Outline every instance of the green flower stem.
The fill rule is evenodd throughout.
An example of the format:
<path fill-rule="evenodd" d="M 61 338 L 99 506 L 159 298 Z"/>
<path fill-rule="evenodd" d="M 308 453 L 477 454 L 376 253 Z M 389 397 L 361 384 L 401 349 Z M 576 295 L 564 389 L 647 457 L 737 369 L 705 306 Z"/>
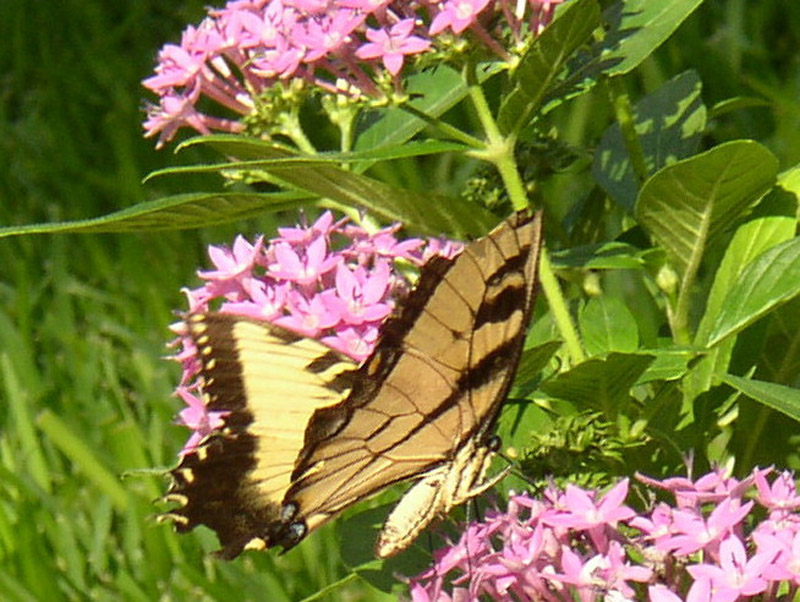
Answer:
<path fill-rule="evenodd" d="M 477 156 L 492 163 L 497 167 L 515 211 L 527 208 L 529 203 L 524 184 L 518 169 L 514 153 L 515 138 L 502 135 L 492 114 L 482 88 L 478 83 L 473 66 L 468 66 L 466 73 L 469 94 L 486 135 L 488 142 L 484 151 L 472 153 Z M 540 282 L 558 329 L 567 347 L 568 352 L 574 364 L 582 362 L 585 358 L 581 343 L 568 309 L 567 304 L 551 266 L 547 249 L 543 246 L 540 262 Z"/>
<path fill-rule="evenodd" d="M 517 211 L 524 209 L 529 206 L 528 196 L 518 170 L 514 153 L 515 141 L 514 137 L 505 137 L 500 131 L 490 109 L 482 87 L 479 83 L 474 68 L 474 64 L 469 64 L 465 69 L 465 78 L 467 82 L 469 96 L 486 135 L 487 142 L 483 149 L 472 154 L 495 165 L 503 181 L 513 208 Z"/>
<path fill-rule="evenodd" d="M 317 154 L 317 150 L 306 136 L 299 119 L 299 114 L 297 110 L 283 112 L 280 117 L 280 121 L 282 133 L 292 140 L 302 152 L 312 155 Z"/>
<path fill-rule="evenodd" d="M 420 119 L 429 125 L 437 129 L 450 138 L 461 142 L 474 148 L 481 149 L 485 148 L 485 144 L 480 140 L 468 134 L 467 133 L 425 113 L 407 102 L 403 102 L 398 105 L 400 109 Z"/>
<path fill-rule="evenodd" d="M 635 129 L 635 119 L 629 96 L 624 86 L 623 77 L 613 77 L 606 80 L 608 91 L 613 109 L 621 130 L 623 141 L 629 156 L 631 164 L 639 182 L 643 183 L 649 176 L 644 154 L 640 139 Z"/>
<path fill-rule="evenodd" d="M 572 365 L 577 365 L 585 360 L 585 355 L 580 339 L 569 312 L 566 302 L 552 268 L 546 247 L 543 247 L 540 260 L 539 273 L 540 282 L 557 328 L 566 346 Z"/>

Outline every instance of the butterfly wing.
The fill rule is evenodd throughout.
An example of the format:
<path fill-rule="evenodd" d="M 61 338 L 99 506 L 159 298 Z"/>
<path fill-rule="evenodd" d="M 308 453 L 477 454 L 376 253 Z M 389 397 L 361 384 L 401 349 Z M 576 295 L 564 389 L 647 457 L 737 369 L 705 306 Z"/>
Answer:
<path fill-rule="evenodd" d="M 297 543 L 304 535 L 354 503 L 395 482 L 418 476 L 428 477 L 428 483 L 450 483 L 444 495 L 420 496 L 428 500 L 427 521 L 478 490 L 491 448 L 491 431 L 511 383 L 518 363 L 534 299 L 542 217 L 519 212 L 486 236 L 467 245 L 462 253 L 453 260 L 435 257 L 424 267 L 417 286 L 405 302 L 398 316 L 385 323 L 377 349 L 358 371 L 350 395 L 340 404 L 315 411 L 307 430 L 305 443 L 285 499 L 286 527 L 279 537 L 286 548 Z M 414 526 L 415 533 L 425 526 Z"/>
<path fill-rule="evenodd" d="M 299 453 L 304 444 L 304 432 L 314 410 L 340 402 L 350 391 L 352 371 L 357 367 L 353 362 L 318 342 L 266 323 L 219 314 L 191 316 L 186 323 L 201 363 L 202 390 L 208 410 L 226 412 L 222 425 L 202 441 L 196 449 L 185 454 L 178 467 L 171 472 L 173 481 L 165 499 L 177 502 L 178 506 L 164 516 L 173 520 L 179 532 L 204 524 L 216 531 L 223 547 L 221 557 L 233 558 L 246 548 L 270 546 L 280 525 L 281 506 Z"/>

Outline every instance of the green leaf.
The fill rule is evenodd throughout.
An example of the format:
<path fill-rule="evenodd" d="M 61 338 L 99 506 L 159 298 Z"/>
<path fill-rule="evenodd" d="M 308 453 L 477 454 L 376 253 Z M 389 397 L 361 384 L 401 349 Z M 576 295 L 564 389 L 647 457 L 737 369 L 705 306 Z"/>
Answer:
<path fill-rule="evenodd" d="M 641 254 L 641 250 L 627 243 L 612 241 L 604 243 L 574 247 L 553 252 L 551 256 L 552 265 L 554 269 L 578 268 L 585 269 L 641 269 L 645 264 Z"/>
<path fill-rule="evenodd" d="M 438 117 L 454 106 L 467 95 L 468 89 L 461 74 L 447 66 L 440 65 L 435 68 L 408 77 L 405 88 L 412 99 L 409 104 L 431 117 Z M 367 115 L 367 120 L 372 119 L 363 132 L 358 135 L 354 147 L 357 151 L 380 148 L 403 144 L 428 125 L 425 121 L 399 108 L 390 108 L 385 110 Z M 495 64 L 480 66 L 478 80 L 483 82 L 501 69 Z"/>
<path fill-rule="evenodd" d="M 653 93 L 640 100 L 634 109 L 635 129 L 642 147 L 647 168 L 650 174 L 666 165 L 687 157 L 696 152 L 706 121 L 706 109 L 701 97 L 701 83 L 695 71 L 686 71 L 664 84 Z M 639 182 L 631 165 L 627 150 L 618 124 L 613 124 L 605 133 L 594 156 L 592 172 L 597 181 L 614 201 L 628 211 L 632 211 L 639 188 Z"/>
<path fill-rule="evenodd" d="M 355 512 L 339 522 L 337 526 L 341 540 L 340 553 L 345 565 L 357 572 L 359 576 L 378 590 L 389 593 L 397 586 L 396 574 L 412 575 L 417 574 L 425 569 L 429 561 L 429 557 L 420 553 L 419 548 L 424 547 L 424 543 L 417 541 L 406 551 L 390 558 L 382 560 L 376 558 L 374 552 L 374 544 L 387 517 L 396 503 L 392 502 L 377 507 Z"/>
<path fill-rule="evenodd" d="M 282 211 L 314 203 L 317 198 L 295 192 L 278 192 L 274 193 L 195 193 L 178 195 L 138 204 L 132 207 L 97 218 L 56 223 L 33 224 L 0 228 L 0 238 L 25 234 L 64 233 L 96 233 L 145 231 L 149 232 L 203 227 L 231 222 L 261 215 L 266 212 Z"/>
<path fill-rule="evenodd" d="M 588 41 L 592 33 L 600 24 L 600 10 L 596 0 L 573 0 L 545 30 L 533 42 L 521 58 L 511 77 L 513 88 L 501 105 L 498 117 L 499 126 L 504 133 L 517 132 L 527 125 L 531 117 L 536 111 L 566 65 L 568 59 L 577 49 Z"/>
<path fill-rule="evenodd" d="M 708 338 L 708 346 L 714 346 L 724 339 L 739 332 L 780 305 L 788 301 L 800 293 L 800 238 L 795 238 L 782 244 L 772 247 L 746 266 L 726 296 L 721 310 Z"/>
<path fill-rule="evenodd" d="M 444 234 L 458 238 L 485 234 L 498 220 L 492 214 L 478 206 L 460 198 L 448 198 L 396 188 L 370 177 L 342 169 L 326 159 L 313 156 L 301 156 L 259 140 L 234 136 L 213 136 L 192 140 L 193 145 L 200 143 L 210 146 L 225 156 L 234 156 L 244 161 L 212 166 L 180 168 L 185 171 L 200 171 L 234 169 L 260 170 L 277 178 L 286 185 L 320 197 L 347 206 L 365 210 L 384 221 L 399 221 L 408 227 L 432 235 Z"/>
<path fill-rule="evenodd" d="M 741 377 L 729 374 L 720 375 L 721 380 L 755 401 L 763 404 L 788 416 L 796 421 L 800 421 L 800 390 L 790 387 L 770 382 L 760 381 Z"/>
<path fill-rule="evenodd" d="M 617 297 L 601 296 L 592 298 L 585 305 L 579 316 L 579 325 L 586 350 L 590 355 L 600 355 L 613 351 L 626 353 L 635 351 L 640 343 L 635 318 L 622 300 Z"/>
<path fill-rule="evenodd" d="M 774 183 L 778 166 L 777 160 L 771 152 L 756 142 L 741 140 L 723 144 L 708 151 L 662 169 L 645 182 L 637 200 L 635 211 L 639 223 L 666 252 L 671 263 L 682 275 L 690 264 L 698 265 L 709 242 L 744 216 L 745 212 L 761 198 Z"/>
<path fill-rule="evenodd" d="M 538 383 L 537 378 L 541 372 L 546 366 L 555 353 L 562 345 L 561 341 L 549 341 L 536 346 L 524 349 L 519 364 L 515 377 L 513 386 L 508 396 L 510 398 L 521 398 L 525 397 L 535 389 Z"/>
<path fill-rule="evenodd" d="M 680 379 L 688 372 L 688 363 L 697 356 L 697 352 L 692 349 L 672 347 L 672 348 L 642 350 L 639 352 L 656 357 L 644 372 L 635 384 L 639 385 L 655 381 L 675 381 Z"/>
<path fill-rule="evenodd" d="M 612 353 L 606 358 L 594 358 L 580 364 L 568 371 L 561 373 L 554 379 L 541 385 L 541 390 L 551 396 L 573 402 L 577 405 L 579 410 L 599 409 L 608 420 L 614 420 L 618 413 L 622 413 L 630 398 L 630 390 L 654 359 L 650 355 Z"/>
<path fill-rule="evenodd" d="M 574 61 L 566 78 L 547 95 L 545 111 L 551 110 L 566 100 L 587 92 L 604 77 L 619 75 L 629 72 L 655 51 L 700 4 L 703 0 L 621 0 L 608 7 L 601 15 L 606 34 L 586 52 L 582 54 Z"/>
<path fill-rule="evenodd" d="M 48 438 L 78 469 L 82 470 L 86 478 L 108 497 L 118 511 L 123 512 L 127 510 L 130 502 L 127 492 L 120 483 L 119 478 L 108 470 L 100 459 L 81 437 L 74 433 L 63 420 L 50 410 L 46 409 L 39 414 L 36 421 L 37 425 Z"/>
<path fill-rule="evenodd" d="M 603 71 L 606 76 L 622 75 L 629 72 L 636 67 L 663 43 L 693 11 L 699 7 L 703 0 L 662 0 L 655 2 L 651 0 L 627 0 L 613 4 L 604 12 L 604 19 L 612 25 L 603 42 L 600 56 L 602 63 L 608 65 Z"/>
<path fill-rule="evenodd" d="M 797 221 L 793 216 L 777 216 L 773 215 L 754 219 L 743 224 L 736 230 L 718 267 L 708 297 L 704 314 L 698 327 L 694 343 L 699 347 L 707 346 L 709 335 L 713 326 L 726 306 L 726 299 L 732 287 L 739 281 L 746 266 L 763 252 L 781 243 L 791 240 L 795 233 Z"/>

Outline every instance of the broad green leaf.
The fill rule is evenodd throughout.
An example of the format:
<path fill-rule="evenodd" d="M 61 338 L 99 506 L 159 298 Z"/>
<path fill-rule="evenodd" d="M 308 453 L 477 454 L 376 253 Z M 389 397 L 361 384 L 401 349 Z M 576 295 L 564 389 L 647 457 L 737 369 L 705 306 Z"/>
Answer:
<path fill-rule="evenodd" d="M 781 173 L 778 180 L 778 186 L 785 191 L 794 195 L 795 199 L 800 203 L 800 165 L 796 165 L 791 168 Z"/>
<path fill-rule="evenodd" d="M 357 512 L 340 521 L 337 525 L 341 542 L 340 553 L 344 563 L 379 591 L 390 592 L 397 586 L 396 574 L 416 574 L 425 569 L 427 556 L 418 553 L 414 550 L 419 544 L 413 545 L 410 551 L 381 561 L 375 557 L 373 543 L 377 540 L 381 527 L 395 504 L 391 503 Z"/>
<path fill-rule="evenodd" d="M 313 203 L 316 199 L 296 192 L 280 192 L 276 193 L 197 193 L 177 195 L 143 203 L 102 217 L 58 223 L 32 224 L 21 226 L 0 228 L 0 238 L 25 234 L 56 233 L 146 232 L 205 227 L 254 217 L 267 212 L 282 211 Z"/>
<path fill-rule="evenodd" d="M 800 295 L 783 305 L 772 314 L 766 329 L 756 329 L 763 337 L 764 342 L 757 360 L 760 369 L 759 377 L 766 380 L 796 385 L 800 382 L 797 377 L 800 373 Z M 740 337 L 730 338 L 733 339 L 738 341 Z"/>
<path fill-rule="evenodd" d="M 529 393 L 533 391 L 538 383 L 535 379 L 544 368 L 562 344 L 560 341 L 551 341 L 532 347 L 524 349 L 519 364 L 515 377 L 512 389 L 508 396 L 511 398 L 519 398 L 526 397 Z"/>
<path fill-rule="evenodd" d="M 709 334 L 723 307 L 730 289 L 738 280 L 746 265 L 767 249 L 792 238 L 796 228 L 796 200 L 786 203 L 781 199 L 791 196 L 777 188 L 756 208 L 760 212 L 764 209 L 765 215 L 755 217 L 737 228 L 716 271 L 711 289 L 707 297 L 705 310 L 695 335 L 695 347 L 706 348 Z M 693 398 L 711 388 L 714 374 L 727 372 L 730 359 L 736 341 L 736 337 L 730 337 L 714 347 L 693 367 L 691 377 L 684 382 L 687 398 Z"/>
<path fill-rule="evenodd" d="M 580 411 L 595 409 L 602 411 L 607 420 L 614 420 L 618 413 L 623 413 L 630 399 L 630 388 L 637 382 L 654 358 L 648 355 L 612 353 L 606 358 L 594 358 L 580 364 L 568 371 L 560 374 L 556 378 L 541 385 L 541 390 L 551 396 L 575 403 Z"/>
<path fill-rule="evenodd" d="M 701 97 L 701 83 L 695 71 L 686 71 L 664 84 L 653 93 L 640 100 L 634 109 L 635 129 L 640 141 L 649 175 L 666 165 L 690 156 L 696 151 L 706 122 L 706 109 Z M 594 155 L 592 173 L 597 181 L 614 201 L 628 211 L 632 211 L 639 188 L 639 182 L 632 168 L 626 147 L 618 124 L 613 124 L 605 133 Z"/>
<path fill-rule="evenodd" d="M 552 253 L 551 260 L 554 269 L 578 268 L 585 269 L 641 269 L 645 263 L 641 256 L 641 250 L 627 243 L 611 241 L 604 243 L 569 248 Z"/>
<path fill-rule="evenodd" d="M 744 213 L 760 199 L 774 183 L 778 165 L 777 160 L 771 152 L 756 142 L 743 140 L 725 143 L 708 151 L 664 168 L 647 180 L 641 189 L 635 208 L 637 219 L 658 245 L 664 248 L 671 263 L 682 276 L 689 264 L 698 265 L 709 242 L 743 217 Z"/>
<path fill-rule="evenodd" d="M 635 68 L 666 40 L 691 13 L 699 7 L 703 0 L 626 0 L 614 4 L 605 11 L 604 19 L 612 25 L 603 42 L 603 49 L 600 56 L 602 63 L 609 65 L 604 70 L 605 75 L 610 76 L 625 74 Z"/>
<path fill-rule="evenodd" d="M 600 24 L 600 10 L 596 0 L 573 0 L 545 30 L 533 42 L 521 58 L 511 78 L 514 87 L 501 105 L 498 120 L 501 129 L 504 133 L 517 132 L 525 127 L 564 68 L 568 59 L 577 49 L 588 41 L 592 33 Z"/>
<path fill-rule="evenodd" d="M 400 221 L 410 228 L 432 235 L 444 234 L 456 237 L 484 235 L 497 220 L 487 211 L 461 198 L 448 198 L 396 188 L 370 177 L 341 169 L 332 162 L 308 156 L 300 156 L 258 140 L 227 136 L 204 137 L 193 142 L 210 146 L 222 154 L 243 160 L 222 165 L 180 168 L 185 171 L 201 171 L 231 169 L 258 170 L 269 174 L 288 186 L 320 197 L 347 206 L 365 210 L 385 221 Z M 175 173 L 177 169 L 171 169 L 169 173 Z"/>
<path fill-rule="evenodd" d="M 641 350 L 640 353 L 647 354 L 655 357 L 655 359 L 644 372 L 635 384 L 639 385 L 654 381 L 676 381 L 680 379 L 687 373 L 688 367 L 688 363 L 697 356 L 696 350 L 673 347 L 670 348 Z"/>
<path fill-rule="evenodd" d="M 711 329 L 717 320 L 726 303 L 726 298 L 731 289 L 739 280 L 742 273 L 747 265 L 762 253 L 772 247 L 792 239 L 796 229 L 797 221 L 795 217 L 773 215 L 754 219 L 743 224 L 736 230 L 717 269 L 711 289 L 708 295 L 705 311 L 697 330 L 695 344 L 699 347 L 706 346 Z"/>
<path fill-rule="evenodd" d="M 724 339 L 739 332 L 780 305 L 788 301 L 800 293 L 800 238 L 796 238 L 771 248 L 749 263 L 741 273 L 727 295 L 721 310 L 708 337 L 708 346 L 714 346 Z"/>
<path fill-rule="evenodd" d="M 547 95 L 545 112 L 551 110 L 567 99 L 573 98 L 588 91 L 604 77 L 624 74 L 632 70 L 655 51 L 700 4 L 703 0 L 620 0 L 607 8 L 601 16 L 606 34 L 586 52 L 580 55 L 574 62 L 567 77 Z"/>
<path fill-rule="evenodd" d="M 750 398 L 788 416 L 796 421 L 800 421 L 800 390 L 795 388 L 770 382 L 760 381 L 741 377 L 729 374 L 720 375 L 721 380 Z"/>
<path fill-rule="evenodd" d="M 594 356 L 613 351 L 627 353 L 635 351 L 639 344 L 639 338 L 635 317 L 619 297 L 601 296 L 589 299 L 579 316 L 579 325 L 586 350 L 590 355 Z"/>

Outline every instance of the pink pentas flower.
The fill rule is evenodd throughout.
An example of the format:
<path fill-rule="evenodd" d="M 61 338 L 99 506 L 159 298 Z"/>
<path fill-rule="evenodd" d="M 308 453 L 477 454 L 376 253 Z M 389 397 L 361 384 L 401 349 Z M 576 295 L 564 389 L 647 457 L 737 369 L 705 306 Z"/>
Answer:
<path fill-rule="evenodd" d="M 644 583 L 649 581 L 653 574 L 653 570 L 647 567 L 632 565 L 628 560 L 622 545 L 616 540 L 609 543 L 609 549 L 603 560 L 603 564 L 599 572 L 604 581 L 604 587 L 609 591 L 617 591 L 627 598 L 633 597 L 635 592 L 626 582 L 631 581 Z"/>
<path fill-rule="evenodd" d="M 341 227 L 348 220 L 342 220 L 338 223 L 334 224 L 333 214 L 328 210 L 319 217 L 315 223 L 310 226 L 300 227 L 278 227 L 279 240 L 285 242 L 295 244 L 307 244 L 317 238 L 323 237 L 329 240 L 331 233 Z M 352 227 L 359 232 L 363 232 L 363 229 L 357 226 Z"/>
<path fill-rule="evenodd" d="M 673 511 L 672 535 L 658 542 L 657 547 L 666 550 L 673 551 L 679 556 L 691 554 L 714 543 L 713 551 L 722 539 L 733 533 L 753 506 L 753 501 L 741 505 L 737 499 L 725 499 L 715 507 L 707 519 L 695 512 L 684 509 Z"/>
<path fill-rule="evenodd" d="M 794 593 L 800 574 L 800 522 L 787 522 L 788 527 L 775 532 L 775 523 L 753 512 L 755 504 L 742 504 L 741 497 L 751 495 L 759 473 L 763 478 L 769 471 L 754 470 L 750 476 L 735 483 L 717 471 L 698 479 L 705 493 L 722 487 L 729 495 L 718 504 L 706 504 L 692 508 L 662 502 L 627 521 L 628 526 L 621 528 L 605 524 L 608 537 L 605 551 L 589 536 L 580 520 L 573 527 L 548 525 L 549 518 L 566 514 L 571 504 L 589 508 L 600 496 L 598 491 L 582 490 L 586 497 L 560 492 L 550 485 L 540 501 L 512 494 L 507 512 L 488 512 L 484 522 L 469 525 L 471 553 L 465 555 L 466 536 L 448 547 L 449 553 L 434 552 L 434 566 L 410 581 L 411 590 L 421 599 L 446 599 L 464 596 L 472 601 L 480 598 L 560 601 L 567 600 L 651 600 L 657 602 L 718 602 L 750 599 L 777 600 L 776 594 Z M 671 517 L 694 512 L 701 522 L 691 521 L 693 537 L 706 543 L 694 552 L 683 550 L 654 553 L 654 540 L 672 530 Z M 621 507 L 620 490 L 611 489 L 610 507 Z M 683 481 L 675 493 L 682 497 L 691 481 Z M 446 564 L 440 562 L 445 558 L 456 559 Z M 521 509 L 533 509 L 529 517 Z M 783 472 L 782 482 L 792 476 Z M 638 534 L 635 524 L 645 528 Z M 662 488 L 662 482 L 655 482 L 654 487 Z M 778 489 L 791 487 L 783 482 Z M 739 485 L 750 483 L 744 491 Z M 525 551 L 526 541 L 533 545 Z M 483 544 L 475 538 L 485 537 Z"/>
<path fill-rule="evenodd" d="M 336 330 L 336 334 L 332 336 L 324 336 L 320 340 L 332 348 L 358 361 L 362 361 L 370 355 L 378 338 L 379 330 L 376 326 L 362 326 L 360 327 L 343 327 Z"/>
<path fill-rule="evenodd" d="M 351 41 L 351 34 L 365 20 L 365 15 L 361 15 L 356 12 L 341 8 L 334 15 L 325 15 L 308 20 L 304 25 L 298 25 L 293 33 L 293 38 L 296 44 L 305 48 L 303 59 L 306 62 L 313 62 L 330 54 L 334 54 L 340 51 L 342 47 Z"/>
<path fill-rule="evenodd" d="M 380 58 L 384 66 L 393 76 L 398 74 L 403 66 L 405 55 L 423 53 L 431 47 L 431 41 L 412 35 L 415 25 L 415 19 L 404 19 L 393 25 L 388 29 L 368 29 L 365 34 L 369 42 L 359 47 L 355 53 L 358 58 Z"/>
<path fill-rule="evenodd" d="M 794 510 L 800 507 L 800 501 L 793 475 L 789 473 L 783 473 L 778 475 L 771 485 L 767 482 L 766 477 L 769 471 L 756 471 L 753 477 L 758 491 L 757 501 L 770 510 Z"/>
<path fill-rule="evenodd" d="M 181 455 L 193 450 L 200 441 L 214 430 L 222 425 L 226 413 L 208 410 L 203 400 L 194 393 L 189 387 L 179 386 L 175 392 L 187 406 L 179 414 L 180 422 L 192 429 L 193 433 L 181 451 Z"/>
<path fill-rule="evenodd" d="M 385 296 L 390 283 L 390 268 L 388 262 L 381 260 L 377 260 L 371 274 L 360 266 L 353 270 L 340 263 L 337 267 L 335 280 L 336 284 L 335 294 L 329 296 L 325 299 L 327 307 L 343 322 L 357 326 L 366 322 L 381 321 L 391 313 L 392 305 L 382 302 Z"/>
<path fill-rule="evenodd" d="M 720 558 L 719 565 L 705 564 L 692 565 L 687 567 L 687 571 L 697 580 L 705 579 L 709 582 L 714 593 L 713 600 L 721 602 L 726 601 L 734 602 L 741 596 L 751 596 L 765 591 L 770 583 L 762 575 L 766 566 L 772 562 L 779 551 L 775 550 L 759 552 L 748 560 L 744 545 L 737 536 L 729 536 L 720 544 Z"/>
<path fill-rule="evenodd" d="M 298 253 L 291 245 L 284 243 L 277 243 L 274 247 L 275 264 L 269 266 L 269 274 L 276 279 L 283 279 L 303 284 L 309 284 L 315 282 L 319 277 L 335 268 L 340 259 L 337 255 L 328 253 L 328 244 L 324 237 L 319 237 L 314 240 L 304 249 L 304 253 Z"/>
<path fill-rule="evenodd" d="M 283 315 L 285 310 L 288 306 L 288 295 L 292 289 L 289 283 L 277 283 L 264 278 L 244 278 L 242 282 L 242 288 L 246 293 L 243 299 L 235 301 L 225 301 L 220 307 L 219 312 L 262 320 L 272 321 Z"/>
<path fill-rule="evenodd" d="M 661 584 L 648 586 L 648 598 L 649 602 L 683 602 L 685 601 L 665 586 Z"/>
<path fill-rule="evenodd" d="M 287 296 L 287 308 L 289 313 L 276 318 L 272 321 L 278 325 L 308 337 L 315 338 L 322 332 L 336 325 L 339 321 L 338 316 L 328 308 L 321 295 L 314 295 L 310 299 L 298 291 L 291 291 Z"/>
<path fill-rule="evenodd" d="M 197 271 L 198 276 L 205 280 L 226 280 L 238 278 L 248 273 L 253 267 L 262 250 L 264 237 L 259 235 L 254 244 L 250 244 L 243 236 L 238 235 L 231 249 L 223 246 L 210 246 L 208 251 L 210 259 L 217 269 L 208 271 Z"/>
<path fill-rule="evenodd" d="M 777 557 L 773 563 L 764 567 L 764 576 L 773 581 L 791 583 L 795 586 L 800 586 L 800 531 L 783 531 L 775 534 L 754 533 L 754 538 L 757 543 L 759 552 L 766 551 L 777 551 Z"/>
<path fill-rule="evenodd" d="M 489 0 L 447 0 L 441 10 L 434 18 L 430 25 L 429 32 L 432 35 L 438 34 L 449 27 L 454 33 L 459 34 L 469 27 L 477 20 L 478 14 L 484 10 L 489 3 Z"/>
<path fill-rule="evenodd" d="M 256 121 L 261 131 L 273 130 L 292 138 L 293 128 L 269 110 L 275 94 L 283 98 L 279 83 L 296 81 L 312 95 L 333 94 L 349 96 L 356 106 L 368 99 L 387 100 L 383 76 L 374 68 L 378 60 L 392 77 L 396 89 L 402 93 L 402 71 L 408 70 L 406 57 L 440 49 L 445 63 L 450 41 L 439 42 L 439 34 L 449 30 L 458 35 L 470 28 L 470 42 L 503 61 L 509 59 L 509 30 L 515 48 L 523 48 L 522 37 L 537 35 L 552 18 L 556 1 L 531 0 L 511 6 L 507 0 L 448 0 L 440 6 L 440 2 L 410 2 L 398 0 L 263 0 L 247 2 L 231 1 L 221 8 L 209 9 L 207 17 L 196 27 L 188 26 L 178 44 L 166 44 L 159 52 L 154 74 L 144 80 L 142 85 L 158 97 L 158 101 L 150 104 L 144 126 L 146 137 L 158 135 L 157 147 L 172 139 L 179 129 L 188 128 L 207 135 L 210 131 L 239 132 L 245 129 L 244 116 Z M 491 13 L 498 15 L 497 23 L 480 24 L 479 15 Z M 234 118 L 219 116 L 218 109 L 234 112 Z M 296 102 L 304 102 L 301 94 Z"/>
<path fill-rule="evenodd" d="M 564 527 L 581 531 L 586 530 L 600 550 L 605 551 L 608 540 L 602 528 L 606 526 L 616 528 L 618 522 L 628 520 L 635 516 L 635 512 L 622 503 L 626 497 L 629 483 L 628 479 L 624 479 L 603 496 L 599 503 L 596 503 L 590 493 L 571 484 L 567 486 L 565 494 L 565 510 L 545 516 L 542 520 L 548 525 Z"/>
<path fill-rule="evenodd" d="M 258 320 L 265 320 L 303 335 L 315 338 L 359 363 L 370 356 L 379 338 L 380 326 L 392 311 L 397 297 L 407 292 L 410 286 L 404 273 L 395 269 L 394 260 L 404 259 L 407 248 L 400 242 L 393 249 L 372 245 L 368 232 L 343 220 L 336 221 L 331 212 L 323 212 L 315 222 L 291 228 L 280 228 L 278 237 L 268 241 L 261 235 L 251 242 L 241 236 L 236 238 L 232 247 L 213 245 L 208 250 L 213 269 L 197 271 L 204 285 L 195 289 L 184 289 L 191 314 L 213 311 Z M 187 407 L 178 418 L 194 431 L 190 444 L 194 445 L 219 424 L 204 412 L 204 405 L 196 398 L 186 394 L 198 390 L 196 380 L 201 367 L 194 344 L 185 325 L 181 323 L 172 328 L 178 338 L 173 359 L 181 363 L 183 372 L 178 396 L 185 400 Z M 427 246 L 423 240 L 413 239 L 414 248 Z"/>

